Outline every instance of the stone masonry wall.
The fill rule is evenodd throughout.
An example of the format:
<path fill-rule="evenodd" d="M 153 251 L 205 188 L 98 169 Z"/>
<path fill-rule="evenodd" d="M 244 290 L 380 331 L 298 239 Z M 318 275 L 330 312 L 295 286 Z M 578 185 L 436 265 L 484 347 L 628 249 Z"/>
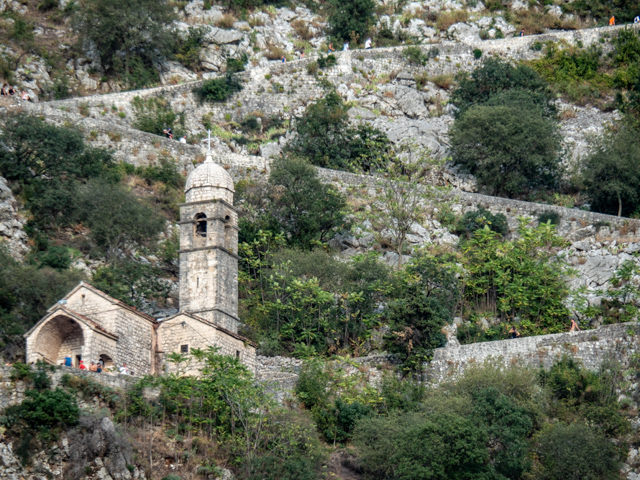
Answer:
<path fill-rule="evenodd" d="M 52 388 L 59 386 L 63 375 L 69 373 L 75 376 L 86 378 L 96 381 L 103 385 L 114 388 L 127 389 L 138 380 L 130 376 L 125 376 L 117 374 L 98 373 L 83 371 L 74 368 L 58 367 L 50 376 L 52 380 Z M 13 382 L 10 378 L 13 367 L 2 365 L 0 368 L 0 410 L 5 408 L 22 402 L 27 385 L 22 381 Z"/>
<path fill-rule="evenodd" d="M 627 367 L 632 356 L 640 354 L 640 323 L 623 323 L 604 326 L 594 330 L 590 330 L 496 341 L 436 349 L 432 362 L 427 366 L 426 380 L 432 383 L 437 383 L 462 373 L 470 366 L 488 361 L 501 363 L 505 365 L 516 364 L 525 366 L 549 368 L 555 361 L 566 355 L 582 362 L 585 367 L 591 370 L 597 370 L 604 360 L 612 359 Z"/>

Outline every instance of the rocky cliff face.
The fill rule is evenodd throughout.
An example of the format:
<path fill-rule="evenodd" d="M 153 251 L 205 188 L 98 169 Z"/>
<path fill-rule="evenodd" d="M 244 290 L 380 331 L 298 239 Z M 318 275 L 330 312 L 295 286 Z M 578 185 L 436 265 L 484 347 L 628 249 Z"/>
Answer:
<path fill-rule="evenodd" d="M 18 205 L 5 179 L 0 176 L 0 244 L 5 243 L 11 255 L 17 258 L 21 258 L 27 251 L 27 236 L 24 230 L 24 221 L 18 212 Z"/>

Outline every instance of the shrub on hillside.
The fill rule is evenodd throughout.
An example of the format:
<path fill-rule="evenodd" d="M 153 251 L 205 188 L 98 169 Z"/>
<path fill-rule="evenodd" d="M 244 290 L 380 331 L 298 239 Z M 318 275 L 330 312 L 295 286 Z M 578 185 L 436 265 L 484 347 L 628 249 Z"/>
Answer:
<path fill-rule="evenodd" d="M 137 96 L 132 100 L 132 105 L 134 113 L 134 120 L 132 126 L 137 129 L 160 136 L 164 135 L 163 131 L 169 128 L 173 130 L 174 135 L 177 139 L 181 132 L 178 127 L 183 121 L 183 116 L 174 112 L 170 103 L 165 99 L 161 97 L 150 97 L 146 99 Z"/>
<path fill-rule="evenodd" d="M 545 480 L 554 480 L 562 478 L 568 480 L 613 480 L 619 478 L 620 466 L 620 456 L 612 442 L 596 432 L 586 425 L 579 423 L 570 424 L 556 423 L 545 428 L 536 439 L 535 451 L 540 463 L 539 473 L 536 477 Z"/>
<path fill-rule="evenodd" d="M 557 250 L 565 245 L 565 241 L 557 235 L 553 225 L 542 224 L 532 229 L 522 222 L 518 231 L 520 237 L 509 241 L 503 240 L 500 235 L 487 228 L 479 229 L 464 245 L 464 265 L 466 272 L 463 279 L 465 286 L 465 296 L 469 306 L 485 315 L 497 316 L 504 322 L 519 317 L 518 331 L 524 335 L 530 334 L 555 333 L 565 330 L 569 312 L 565 304 L 570 291 L 566 279 L 570 274 L 569 267 L 556 256 Z"/>
<path fill-rule="evenodd" d="M 419 256 L 406 266 L 399 288 L 398 298 L 388 304 L 385 314 L 389 322 L 389 334 L 385 337 L 388 350 L 400 357 L 406 370 L 421 371 L 423 363 L 430 359 L 434 348 L 443 346 L 446 340 L 441 328 L 453 320 L 453 311 L 459 299 L 458 281 L 452 271 L 441 265 L 435 259 L 425 256 Z"/>
<path fill-rule="evenodd" d="M 239 80 L 232 74 L 228 74 L 223 77 L 207 80 L 205 80 L 199 88 L 195 90 L 196 95 L 199 97 L 201 101 L 218 102 L 226 101 L 232 95 L 242 90 L 242 86 Z"/>
<path fill-rule="evenodd" d="M 90 178 L 102 177 L 107 181 L 117 180 L 112 155 L 107 150 L 92 148 L 86 145 L 81 133 L 76 129 L 55 126 L 46 122 L 40 118 L 22 114 L 7 117 L 0 138 L 0 174 L 8 180 L 19 183 L 27 207 L 32 215 L 31 227 L 46 228 L 57 226 L 68 225 L 77 204 L 77 190 L 80 184 Z"/>
<path fill-rule="evenodd" d="M 270 184 L 280 190 L 272 197 L 273 203 L 272 215 L 277 219 L 289 238 L 290 244 L 310 249 L 316 241 L 322 242 L 327 240 L 339 229 L 344 228 L 347 224 L 345 217 L 346 201 L 344 197 L 319 179 L 316 169 L 304 160 L 293 156 L 286 156 L 276 160 L 273 164 L 269 180 Z"/>
<path fill-rule="evenodd" d="M 457 223 L 455 233 L 460 234 L 465 234 L 468 238 L 477 230 L 488 226 L 489 229 L 503 236 L 508 232 L 508 224 L 505 214 L 498 214 L 494 215 L 483 207 L 479 207 L 477 210 L 465 213 L 461 219 Z"/>
<path fill-rule="evenodd" d="M 418 413 L 394 414 L 388 417 L 375 417 L 362 420 L 355 429 L 354 440 L 364 470 L 369 477 L 375 480 L 381 480 L 392 478 L 399 480 L 414 480 L 418 479 L 445 480 L 456 478 L 495 478 L 489 460 L 489 452 L 485 445 L 487 438 L 486 430 L 470 419 L 450 413 L 441 413 L 429 415 Z"/>

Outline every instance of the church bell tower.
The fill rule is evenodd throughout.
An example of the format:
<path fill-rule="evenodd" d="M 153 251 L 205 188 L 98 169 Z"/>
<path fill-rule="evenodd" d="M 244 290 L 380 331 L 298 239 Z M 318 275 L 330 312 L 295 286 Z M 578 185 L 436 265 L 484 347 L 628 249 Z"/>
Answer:
<path fill-rule="evenodd" d="M 179 258 L 180 278 L 179 303 L 180 311 L 194 314 L 231 331 L 237 333 L 240 322 L 238 316 L 238 226 L 237 211 L 233 206 L 234 184 L 230 175 L 219 165 L 215 163 L 209 150 L 203 163 L 190 173 L 185 186 L 186 203 L 180 205 L 180 243 Z"/>

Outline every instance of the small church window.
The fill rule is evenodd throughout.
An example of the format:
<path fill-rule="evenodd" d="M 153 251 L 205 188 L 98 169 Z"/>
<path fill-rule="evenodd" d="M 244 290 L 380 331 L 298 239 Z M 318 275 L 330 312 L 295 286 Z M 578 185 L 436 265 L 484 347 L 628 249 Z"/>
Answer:
<path fill-rule="evenodd" d="M 180 352 L 181 354 L 185 354 L 189 353 L 189 346 L 187 345 L 181 345 L 180 348 Z"/>
<path fill-rule="evenodd" d="M 207 237 L 207 226 L 206 215 L 203 213 L 198 213 L 195 217 L 195 223 L 196 221 L 195 229 L 196 235 L 203 237 Z"/>
<path fill-rule="evenodd" d="M 236 359 L 238 359 L 239 361 L 240 357 L 240 351 L 236 350 Z"/>

